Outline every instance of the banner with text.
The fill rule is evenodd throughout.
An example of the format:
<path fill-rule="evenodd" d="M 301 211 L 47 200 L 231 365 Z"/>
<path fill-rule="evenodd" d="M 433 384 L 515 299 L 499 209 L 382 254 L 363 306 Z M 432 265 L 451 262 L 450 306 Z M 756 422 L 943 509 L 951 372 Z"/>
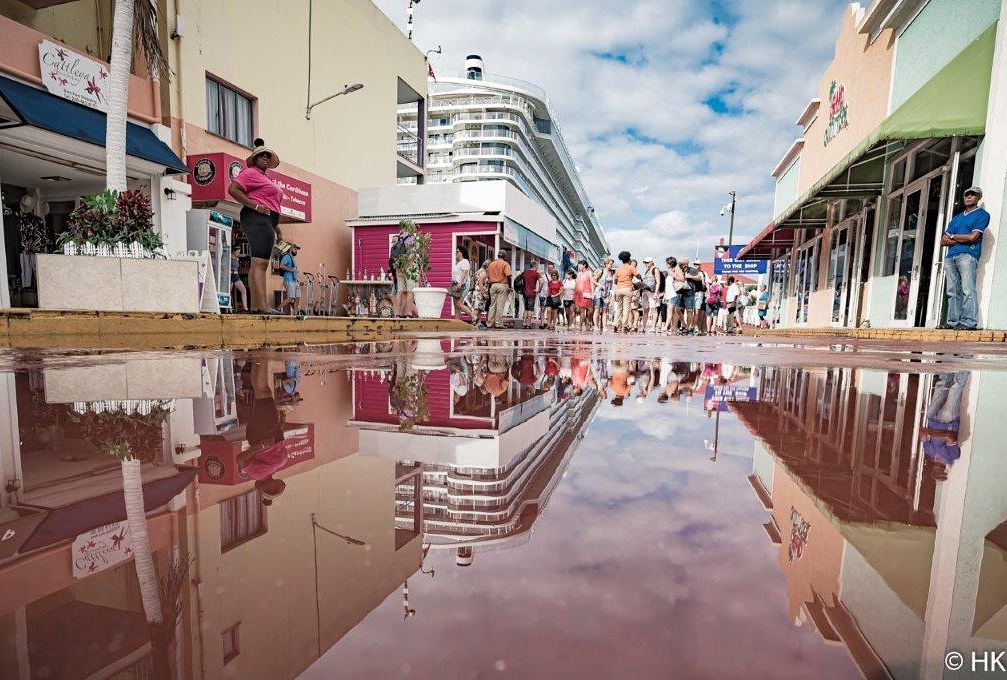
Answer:
<path fill-rule="evenodd" d="M 768 273 L 768 260 L 742 260 L 736 259 L 745 245 L 718 246 L 715 248 L 714 261 L 714 274 L 732 275 L 736 274 L 748 276 Z"/>

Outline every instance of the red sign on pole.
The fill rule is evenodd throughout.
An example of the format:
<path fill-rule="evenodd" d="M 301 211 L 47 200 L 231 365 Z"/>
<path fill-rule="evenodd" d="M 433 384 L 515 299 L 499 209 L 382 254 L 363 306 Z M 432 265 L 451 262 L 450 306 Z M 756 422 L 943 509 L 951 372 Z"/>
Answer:
<path fill-rule="evenodd" d="M 245 161 L 239 158 L 223 152 L 191 155 L 187 159 L 193 201 L 233 201 L 228 192 L 229 185 L 235 176 L 246 167 Z M 266 175 L 281 188 L 284 194 L 280 209 L 281 215 L 302 222 L 311 222 L 312 217 L 311 200 L 311 184 L 269 169 Z"/>

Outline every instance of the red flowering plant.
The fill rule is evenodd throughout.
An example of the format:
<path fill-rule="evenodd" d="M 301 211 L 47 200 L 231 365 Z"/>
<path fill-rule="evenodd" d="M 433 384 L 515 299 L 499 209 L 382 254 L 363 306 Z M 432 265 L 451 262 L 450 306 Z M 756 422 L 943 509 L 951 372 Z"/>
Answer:
<path fill-rule="evenodd" d="M 120 243 L 126 245 L 137 243 L 154 256 L 158 256 L 164 245 L 163 239 L 153 229 L 153 212 L 149 198 L 143 191 L 129 190 L 122 192 L 107 189 L 99 194 L 83 197 L 79 206 L 68 216 L 68 230 L 58 236 L 57 245 L 62 248 L 66 243 L 80 247 L 87 243 L 111 248 Z"/>

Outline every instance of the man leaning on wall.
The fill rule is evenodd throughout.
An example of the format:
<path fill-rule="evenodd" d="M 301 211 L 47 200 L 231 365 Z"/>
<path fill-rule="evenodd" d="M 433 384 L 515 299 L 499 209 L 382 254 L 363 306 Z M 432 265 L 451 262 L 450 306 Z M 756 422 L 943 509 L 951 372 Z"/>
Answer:
<path fill-rule="evenodd" d="M 978 330 L 978 303 L 976 289 L 976 278 L 979 258 L 981 254 L 983 233 L 989 224 L 990 214 L 978 204 L 983 197 L 981 188 L 974 186 L 965 190 L 963 196 L 964 210 L 953 217 L 941 239 L 941 245 L 949 248 L 943 261 L 946 278 L 947 316 L 943 329 Z"/>

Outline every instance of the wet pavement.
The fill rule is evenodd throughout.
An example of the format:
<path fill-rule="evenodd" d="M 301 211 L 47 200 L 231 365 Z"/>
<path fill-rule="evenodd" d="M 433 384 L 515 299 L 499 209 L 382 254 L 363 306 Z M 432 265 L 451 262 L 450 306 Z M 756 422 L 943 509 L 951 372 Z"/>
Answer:
<path fill-rule="evenodd" d="M 623 338 L 508 332 L 240 351 L 156 353 L 25 352 L 0 355 L 0 469 L 5 488 L 0 513 L 0 678 L 599 678 L 954 677 L 958 651 L 963 671 L 997 670 L 1007 643 L 1007 418 L 1007 355 L 986 347 L 732 339 Z"/>

